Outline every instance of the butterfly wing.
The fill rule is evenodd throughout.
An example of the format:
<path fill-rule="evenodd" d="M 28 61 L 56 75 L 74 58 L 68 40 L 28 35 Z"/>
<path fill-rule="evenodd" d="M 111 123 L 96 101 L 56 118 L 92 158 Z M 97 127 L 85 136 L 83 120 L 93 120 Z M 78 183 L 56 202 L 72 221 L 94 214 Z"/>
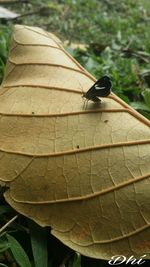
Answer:
<path fill-rule="evenodd" d="M 96 82 L 83 96 L 89 100 L 92 100 L 93 97 L 96 96 L 96 92 L 95 88 Z"/>
<path fill-rule="evenodd" d="M 101 97 L 105 97 L 109 95 L 111 90 L 111 82 L 109 77 L 105 76 L 101 78 L 97 81 L 96 82 L 83 96 L 84 97 L 95 102 L 101 101 L 97 98 L 97 96 Z"/>
<path fill-rule="evenodd" d="M 110 77 L 105 76 L 103 77 L 96 82 L 94 86 L 94 92 L 96 96 L 102 97 L 106 97 L 110 94 L 111 90 L 111 82 L 109 78 Z"/>

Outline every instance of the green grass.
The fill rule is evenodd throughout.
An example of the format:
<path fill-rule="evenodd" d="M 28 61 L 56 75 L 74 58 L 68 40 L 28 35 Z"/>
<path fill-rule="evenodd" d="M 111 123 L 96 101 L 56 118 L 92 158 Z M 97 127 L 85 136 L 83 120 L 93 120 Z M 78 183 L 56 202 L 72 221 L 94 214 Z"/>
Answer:
<path fill-rule="evenodd" d="M 11 32 L 11 27 L 7 27 L 2 25 L 0 25 L 0 82 L 1 84 L 4 74 L 4 72 L 7 59 L 8 54 L 9 44 Z"/>
<path fill-rule="evenodd" d="M 9 8 L 21 14 L 27 14 L 16 21 L 10 21 L 5 25 L 0 24 L 0 82 L 2 81 L 8 53 L 9 42 L 13 24 L 17 23 L 38 26 L 55 33 L 61 40 L 65 41 L 66 48 L 85 68 L 97 78 L 107 73 L 112 77 L 113 85 L 113 91 L 126 102 L 150 120 L 150 33 L 149 20 L 150 0 L 100 0 L 56 0 L 52 1 L 46 0 L 33 0 L 26 4 L 18 4 L 8 5 Z M 51 229 L 43 229 L 38 226 L 33 227 L 32 223 L 20 215 L 18 219 L 6 228 L 0 235 L 0 267 L 31 266 L 38 267 L 40 260 L 37 251 L 41 251 L 45 262 L 43 267 L 59 267 L 62 263 L 66 267 L 100 267 L 108 266 L 107 262 L 83 257 L 66 247 L 49 234 L 44 234 Z M 3 198 L 3 189 L 0 187 L 0 225 L 2 226 L 11 219 L 15 215 L 15 211 L 8 206 Z M 77 48 L 73 49 L 73 43 L 86 45 L 84 49 Z M 34 228 L 38 230 L 35 234 Z M 37 242 L 41 238 L 41 243 Z M 45 247 L 49 249 L 46 252 Z"/>

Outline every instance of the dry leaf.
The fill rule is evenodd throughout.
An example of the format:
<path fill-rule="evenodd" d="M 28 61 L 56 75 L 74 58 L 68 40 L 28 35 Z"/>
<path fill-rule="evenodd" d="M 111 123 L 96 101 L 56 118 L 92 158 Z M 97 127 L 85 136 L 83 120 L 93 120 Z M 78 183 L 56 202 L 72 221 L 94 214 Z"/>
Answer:
<path fill-rule="evenodd" d="M 141 255 L 146 254 L 146 258 L 150 258 L 150 189 L 149 185 L 150 171 L 150 122 L 135 111 L 113 94 L 103 99 L 100 105 L 89 101 L 85 109 L 81 91 L 86 92 L 94 82 L 94 78 L 77 63 L 63 48 L 58 40 L 54 36 L 38 28 L 17 25 L 15 29 L 7 65 L 7 69 L 0 93 L 0 179 L 9 187 L 4 196 L 10 205 L 19 212 L 32 219 L 42 226 L 51 226 L 53 235 L 70 247 L 79 252 L 90 257 L 108 259 L 115 254 L 121 254 L 127 257 L 133 255 L 139 259 Z"/>

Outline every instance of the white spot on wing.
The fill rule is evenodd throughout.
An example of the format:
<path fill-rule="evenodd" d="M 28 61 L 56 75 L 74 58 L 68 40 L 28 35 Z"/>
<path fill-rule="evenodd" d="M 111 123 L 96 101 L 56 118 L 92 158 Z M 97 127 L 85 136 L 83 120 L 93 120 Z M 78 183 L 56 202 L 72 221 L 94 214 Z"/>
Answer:
<path fill-rule="evenodd" d="M 97 85 L 95 85 L 95 89 L 98 90 L 102 90 L 106 88 L 104 87 L 100 87 Z"/>

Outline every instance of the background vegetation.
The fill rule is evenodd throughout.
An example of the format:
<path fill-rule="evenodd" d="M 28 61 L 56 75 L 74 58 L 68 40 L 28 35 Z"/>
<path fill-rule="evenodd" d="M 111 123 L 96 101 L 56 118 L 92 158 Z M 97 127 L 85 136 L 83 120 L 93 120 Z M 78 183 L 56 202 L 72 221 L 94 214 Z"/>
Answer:
<path fill-rule="evenodd" d="M 55 0 L 51 1 L 45 0 L 33 0 L 31 1 L 20 1 L 15 4 L 8 4 L 7 7 L 11 10 L 20 14 L 17 19 L 1 19 L 0 30 L 0 82 L 2 81 L 8 53 L 9 43 L 13 25 L 17 23 L 38 26 L 55 33 L 62 40 L 63 40 L 67 50 L 91 73 L 97 78 L 105 74 L 112 76 L 113 86 L 113 91 L 126 102 L 150 120 L 150 29 L 149 24 L 150 18 L 149 14 L 150 6 L 150 0 L 91 0 Z M 48 233 L 51 229 L 43 229 L 33 223 L 20 215 L 16 219 L 16 212 L 8 206 L 2 196 L 4 188 L 0 186 L 0 226 L 4 225 L 14 217 L 14 222 L 5 227 L 0 229 L 0 267 L 29 267 L 33 266 L 38 267 L 96 267 L 109 266 L 108 262 L 99 260 L 90 259 L 82 256 L 66 247 Z"/>

